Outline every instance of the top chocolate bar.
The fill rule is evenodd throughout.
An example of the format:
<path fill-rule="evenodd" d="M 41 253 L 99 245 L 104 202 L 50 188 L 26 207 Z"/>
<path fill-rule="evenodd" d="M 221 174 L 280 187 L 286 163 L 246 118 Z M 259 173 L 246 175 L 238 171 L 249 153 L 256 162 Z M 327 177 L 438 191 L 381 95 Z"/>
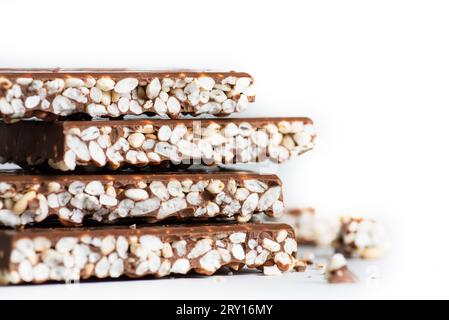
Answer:
<path fill-rule="evenodd" d="M 139 115 L 143 114 L 163 116 L 167 115 L 171 118 L 178 118 L 180 114 L 198 115 L 205 114 L 221 116 L 244 111 L 255 99 L 253 78 L 249 74 L 240 72 L 160 71 L 134 71 L 122 69 L 101 69 L 73 70 L 55 69 L 51 70 L 39 69 L 0 69 L 0 118 L 7 122 L 33 117 L 48 120 L 72 118 L 76 115 L 89 118 L 116 118 L 128 115 Z"/>

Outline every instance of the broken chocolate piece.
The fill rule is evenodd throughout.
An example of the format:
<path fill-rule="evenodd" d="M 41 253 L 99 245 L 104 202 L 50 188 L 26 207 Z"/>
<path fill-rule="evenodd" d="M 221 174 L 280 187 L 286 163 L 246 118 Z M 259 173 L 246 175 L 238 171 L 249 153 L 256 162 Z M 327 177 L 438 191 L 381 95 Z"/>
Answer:
<path fill-rule="evenodd" d="M 337 252 L 341 253 L 348 257 L 356 257 L 366 259 L 373 259 L 380 258 L 385 253 L 387 246 L 387 239 L 385 230 L 381 224 L 371 219 L 355 217 L 342 217 L 340 230 L 337 239 L 332 243 Z"/>
<path fill-rule="evenodd" d="M 307 268 L 308 263 L 303 260 L 298 260 L 297 258 L 294 268 L 296 272 L 304 272 L 308 269 Z"/>
<path fill-rule="evenodd" d="M 341 254 L 334 254 L 331 258 L 327 268 L 327 278 L 329 283 L 353 283 L 357 282 L 356 276 L 348 269 L 347 264 L 345 257 Z"/>

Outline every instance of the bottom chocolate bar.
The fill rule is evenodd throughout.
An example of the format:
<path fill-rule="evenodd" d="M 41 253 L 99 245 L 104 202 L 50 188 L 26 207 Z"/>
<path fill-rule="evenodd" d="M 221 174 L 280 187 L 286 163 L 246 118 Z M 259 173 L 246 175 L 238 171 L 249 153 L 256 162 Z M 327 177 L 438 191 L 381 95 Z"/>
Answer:
<path fill-rule="evenodd" d="M 263 269 L 265 274 L 275 274 L 293 269 L 296 263 L 295 254 L 297 246 L 293 229 L 287 224 L 261 224 L 257 223 L 239 224 L 215 224 L 172 225 L 160 226 L 110 226 L 98 228 L 58 228 L 11 230 L 0 230 L 0 284 L 39 283 L 53 281 L 70 282 L 92 278 L 117 278 L 123 276 L 135 278 L 151 275 L 162 277 L 171 274 L 185 274 L 191 271 L 202 274 L 210 275 L 223 267 L 229 267 L 236 271 L 244 267 Z"/>

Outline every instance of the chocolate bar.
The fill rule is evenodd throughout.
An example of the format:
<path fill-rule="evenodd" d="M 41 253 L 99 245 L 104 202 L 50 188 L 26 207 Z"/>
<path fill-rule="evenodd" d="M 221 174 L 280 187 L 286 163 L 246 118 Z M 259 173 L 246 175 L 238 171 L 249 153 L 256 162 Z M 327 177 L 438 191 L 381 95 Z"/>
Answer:
<path fill-rule="evenodd" d="M 270 216 L 279 216 L 283 211 L 282 183 L 276 175 L 258 174 L 247 172 L 223 171 L 219 172 L 172 172 L 156 174 L 141 173 L 137 174 L 124 173 L 111 175 L 103 174 L 54 175 L 37 175 L 13 172 L 9 173 L 0 173 L 0 225 L 15 227 L 44 222 L 56 218 L 66 225 L 82 225 L 86 221 L 92 220 L 104 223 L 114 223 L 126 218 L 139 219 L 148 222 L 156 222 L 170 218 L 178 220 L 198 220 L 217 219 L 236 220 L 240 222 L 248 222 L 253 214 L 264 213 Z"/>
<path fill-rule="evenodd" d="M 240 72 L 149 71 L 109 70 L 25 70 L 0 69 L 0 117 L 9 122 L 32 117 L 49 120 L 72 117 L 78 114 L 94 118 L 102 117 L 113 118 L 129 115 L 148 114 L 178 118 L 180 114 L 200 115 L 205 114 L 222 116 L 244 111 L 255 98 L 253 78 L 248 74 Z"/>
<path fill-rule="evenodd" d="M 77 167 L 108 167 L 114 169 L 126 166 L 138 167 L 159 165 L 166 163 L 189 165 L 194 164 L 216 165 L 221 164 L 260 162 L 267 160 L 279 163 L 313 148 L 315 137 L 314 125 L 309 118 L 256 118 L 188 120 L 160 120 L 98 121 L 69 121 L 48 123 L 35 121 L 24 121 L 14 124 L 0 124 L 0 157 L 3 162 L 11 161 L 25 167 L 32 166 L 48 165 L 55 169 L 64 171 L 73 170 Z"/>
<path fill-rule="evenodd" d="M 100 228 L 70 228 L 48 229 L 0 230 L 0 281 L 4 284 L 59 282 L 71 282 L 88 279 L 118 278 L 123 276 L 139 278 L 149 275 L 160 277 L 177 274 L 186 274 L 192 271 L 200 274 L 211 275 L 224 266 L 237 271 L 244 267 L 263 269 L 266 274 L 273 274 L 292 270 L 296 264 L 295 253 L 297 249 L 294 233 L 290 226 L 282 224 L 221 224 L 150 226 L 139 226 L 132 228 L 125 226 L 108 226 Z"/>
<path fill-rule="evenodd" d="M 332 243 L 336 251 L 343 254 L 348 257 L 356 257 L 366 259 L 373 259 L 380 258 L 385 252 L 387 247 L 386 232 L 382 225 L 371 219 L 356 217 L 341 217 L 341 224 L 337 239 Z"/>

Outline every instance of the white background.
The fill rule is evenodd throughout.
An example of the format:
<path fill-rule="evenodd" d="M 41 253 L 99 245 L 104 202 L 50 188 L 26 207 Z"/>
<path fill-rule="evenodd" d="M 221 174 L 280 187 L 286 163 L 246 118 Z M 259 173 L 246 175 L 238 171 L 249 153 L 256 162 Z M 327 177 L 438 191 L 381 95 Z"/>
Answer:
<path fill-rule="evenodd" d="M 447 1 L 233 1 L 143 1 L 139 0 L 113 1 L 36 1 L 2 0 L 0 6 L 1 35 L 0 42 L 0 67 L 119 67 L 152 69 L 183 68 L 248 71 L 257 81 L 257 101 L 245 115 L 250 116 L 309 116 L 315 120 L 319 136 L 315 150 L 282 166 L 278 172 L 284 181 L 287 205 L 314 205 L 320 215 L 358 214 L 377 218 L 387 224 L 393 245 L 384 260 L 368 263 L 357 269 L 359 273 L 370 272 L 370 266 L 374 265 L 382 280 L 373 287 L 364 282 L 356 286 L 329 286 L 290 276 L 277 278 L 250 276 L 226 277 L 224 282 L 218 279 L 168 280 L 82 285 L 78 287 L 50 286 L 0 289 L 0 298 L 30 297 L 45 298 L 83 297 L 140 298 L 167 298 L 172 287 L 180 298 L 233 298 L 232 293 L 248 298 L 357 298 L 364 297 L 387 298 L 449 298 L 448 254 L 449 196 L 449 127 L 449 7 Z"/>

